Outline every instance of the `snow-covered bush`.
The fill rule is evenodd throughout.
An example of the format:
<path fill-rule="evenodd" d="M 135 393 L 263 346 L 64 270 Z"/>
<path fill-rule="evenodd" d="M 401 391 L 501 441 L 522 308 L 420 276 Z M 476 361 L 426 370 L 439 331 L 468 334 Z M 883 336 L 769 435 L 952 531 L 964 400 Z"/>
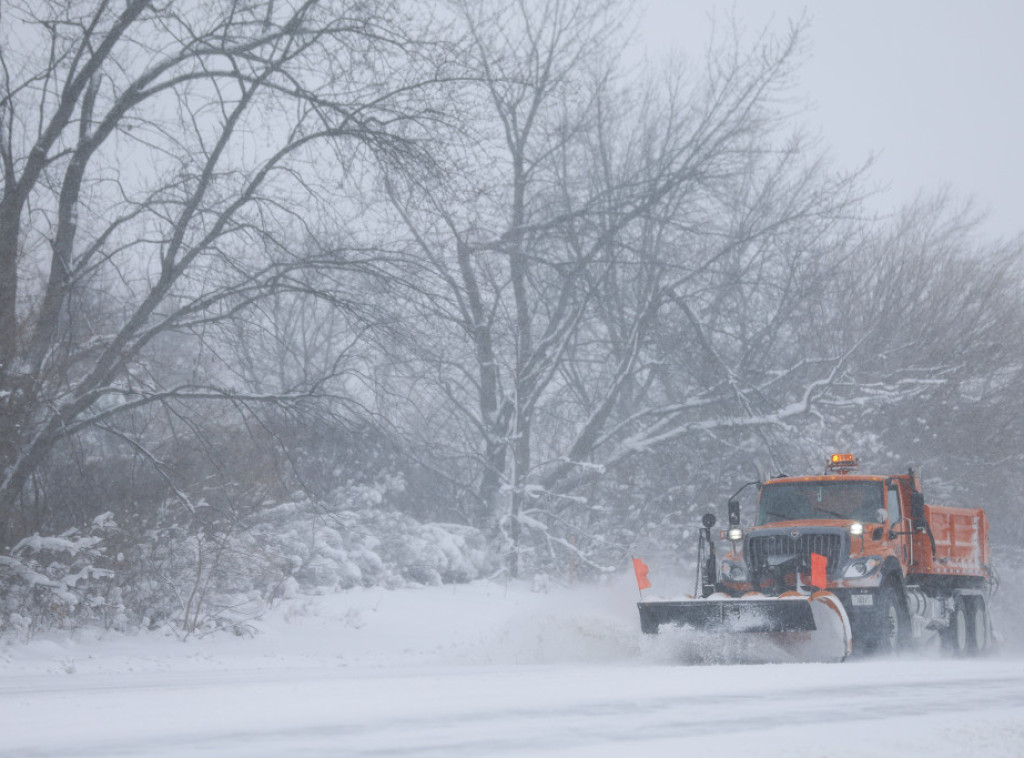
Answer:
<path fill-rule="evenodd" d="M 242 634 L 250 630 L 248 623 L 277 599 L 306 594 L 322 594 L 359 586 L 401 587 L 470 581 L 493 572 L 498 564 L 483 534 L 472 527 L 449 524 L 424 524 L 390 507 L 389 498 L 403 486 L 400 476 L 369 485 L 349 483 L 322 500 L 299 494 L 286 502 L 265 504 L 229 518 L 202 501 L 186 512 L 180 503 L 167 502 L 141 526 L 119 528 L 107 513 L 84 530 L 73 529 L 56 536 L 35 535 L 19 542 L 7 555 L 0 556 L 0 635 L 26 638 L 42 630 L 93 625 L 107 628 L 164 627 L 186 636 L 225 628 Z"/>
<path fill-rule="evenodd" d="M 496 566 L 483 534 L 471 527 L 420 523 L 408 516 L 381 506 L 383 491 L 377 488 L 347 487 L 337 491 L 327 503 L 304 497 L 260 509 L 231 530 L 203 542 L 193 535 L 169 546 L 194 559 L 180 566 L 177 581 L 170 577 L 178 607 L 170 616 L 177 626 L 190 633 L 226 626 L 237 630 L 275 600 L 300 594 L 322 594 L 360 586 L 402 587 L 417 584 L 434 584 L 471 581 L 493 571 Z"/>
<path fill-rule="evenodd" d="M 482 532 L 468 526 L 422 523 L 390 507 L 390 498 L 404 486 L 401 477 L 389 477 L 371 485 L 349 483 L 322 500 L 301 493 L 282 503 L 265 503 L 247 512 L 224 514 L 203 501 L 186 510 L 180 502 L 167 502 L 142 525 L 119 529 L 108 515 L 98 519 L 85 531 L 71 530 L 55 537 L 34 536 L 21 541 L 7 556 L 0 556 L 0 634 L 28 636 L 42 629 L 88 625 L 123 628 L 134 626 L 167 628 L 185 636 L 223 629 L 246 634 L 249 622 L 277 599 L 305 594 L 324 594 L 358 586 L 400 587 L 469 581 L 494 572 L 497 563 Z"/>
<path fill-rule="evenodd" d="M 123 627 L 127 622 L 120 589 L 115 580 L 116 557 L 110 558 L 106 543 L 119 529 L 109 513 L 96 517 L 86 530 L 71 529 L 55 536 L 33 535 L 21 540 L 5 555 L 0 555 L 0 634 L 27 637 L 38 631 L 55 628 L 71 628 L 85 624 L 97 624 L 106 627 Z"/>
<path fill-rule="evenodd" d="M 495 561 L 482 533 L 474 528 L 449 524 L 423 524 L 383 504 L 389 492 L 402 486 L 400 480 L 389 480 L 377 486 L 347 486 L 335 491 L 326 503 L 305 497 L 258 511 L 247 528 L 234 538 L 233 553 L 260 557 L 264 567 L 259 577 L 269 602 L 283 590 L 312 593 L 328 592 L 358 586 L 398 587 L 413 584 L 435 584 L 470 581 L 495 570 Z"/>

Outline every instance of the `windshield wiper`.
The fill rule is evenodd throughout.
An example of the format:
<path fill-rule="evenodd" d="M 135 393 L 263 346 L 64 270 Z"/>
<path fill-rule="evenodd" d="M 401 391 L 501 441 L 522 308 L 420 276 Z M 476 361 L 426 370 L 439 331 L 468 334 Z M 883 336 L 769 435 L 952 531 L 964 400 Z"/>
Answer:
<path fill-rule="evenodd" d="M 848 516 L 828 509 L 818 505 L 814 505 L 813 508 L 818 511 L 824 512 L 842 519 L 846 519 Z"/>

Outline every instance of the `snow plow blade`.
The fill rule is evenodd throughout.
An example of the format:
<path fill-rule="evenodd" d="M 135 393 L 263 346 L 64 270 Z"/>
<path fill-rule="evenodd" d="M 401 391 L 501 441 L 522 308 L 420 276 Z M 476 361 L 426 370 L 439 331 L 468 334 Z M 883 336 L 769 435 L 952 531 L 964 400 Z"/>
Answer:
<path fill-rule="evenodd" d="M 743 598 L 638 602 L 642 632 L 656 635 L 659 625 L 666 624 L 691 627 L 699 631 L 717 631 L 763 633 L 805 631 L 816 629 L 810 603 L 807 598 Z"/>
<path fill-rule="evenodd" d="M 716 594 L 704 599 L 644 601 L 638 603 L 642 632 L 653 635 L 664 625 L 680 628 L 684 648 L 680 652 L 682 658 L 700 663 L 734 663 L 842 661 L 851 654 L 852 636 L 849 619 L 839 599 L 830 592 L 818 592 L 810 596 L 795 593 L 778 597 L 759 595 L 735 598 L 722 594 Z"/>

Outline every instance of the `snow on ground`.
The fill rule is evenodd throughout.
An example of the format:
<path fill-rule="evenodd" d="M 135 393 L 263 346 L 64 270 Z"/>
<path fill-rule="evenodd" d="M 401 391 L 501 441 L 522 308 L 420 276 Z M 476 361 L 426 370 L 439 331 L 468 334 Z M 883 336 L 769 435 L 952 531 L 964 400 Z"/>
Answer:
<path fill-rule="evenodd" d="M 1004 656 L 958 661 L 931 654 L 836 664 L 683 666 L 679 654 L 693 640 L 679 633 L 644 639 L 637 629 L 635 584 L 624 578 L 612 585 L 533 592 L 528 585 L 490 583 L 398 590 L 353 590 L 335 595 L 288 600 L 253 624 L 259 633 L 251 637 L 212 636 L 183 642 L 168 634 L 54 636 L 0 649 L 0 756 L 340 756 L 344 755 L 433 756 L 616 756 L 663 750 L 741 751 L 757 756 L 1018 756 L 1024 754 L 1024 658 Z"/>

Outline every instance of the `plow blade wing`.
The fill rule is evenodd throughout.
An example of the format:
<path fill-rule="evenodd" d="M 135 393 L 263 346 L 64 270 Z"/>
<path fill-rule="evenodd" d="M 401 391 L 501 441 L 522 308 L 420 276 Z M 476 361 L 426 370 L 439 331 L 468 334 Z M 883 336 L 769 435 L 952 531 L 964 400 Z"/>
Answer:
<path fill-rule="evenodd" d="M 683 646 L 677 649 L 682 660 L 699 663 L 830 662 L 844 661 L 852 652 L 852 634 L 848 617 L 839 599 L 832 593 L 821 591 L 810 596 L 798 595 L 771 597 L 761 595 L 737 598 L 717 594 L 705 599 L 659 601 L 641 601 L 638 605 L 642 632 L 655 636 L 663 624 L 680 628 L 673 634 Z"/>
<path fill-rule="evenodd" d="M 712 631 L 766 633 L 808 631 L 816 629 L 810 602 L 805 597 L 794 598 L 708 599 L 638 602 L 642 631 L 654 635 L 662 624 L 691 627 L 699 631 Z"/>

